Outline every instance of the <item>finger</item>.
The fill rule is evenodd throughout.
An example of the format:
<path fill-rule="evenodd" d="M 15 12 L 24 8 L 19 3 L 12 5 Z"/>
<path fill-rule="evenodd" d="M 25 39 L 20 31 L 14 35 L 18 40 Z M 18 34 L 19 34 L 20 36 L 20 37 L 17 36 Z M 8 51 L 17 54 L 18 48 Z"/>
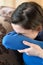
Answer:
<path fill-rule="evenodd" d="M 17 50 L 21 53 L 23 53 L 27 51 L 24 49 L 22 50 Z"/>
<path fill-rule="evenodd" d="M 23 45 L 24 44 L 28 46 L 33 47 L 35 44 L 25 41 L 23 41 Z"/>
<path fill-rule="evenodd" d="M 31 47 L 36 48 L 40 48 L 40 46 L 36 45 L 36 44 L 25 41 L 23 41 L 23 45 L 24 44 Z"/>
<path fill-rule="evenodd" d="M 26 52 L 23 50 L 17 50 L 18 52 L 22 53 Z"/>
<path fill-rule="evenodd" d="M 30 51 L 32 49 L 30 48 L 26 48 L 28 49 L 18 50 L 20 53 L 24 53 L 25 51 L 25 53 Z"/>

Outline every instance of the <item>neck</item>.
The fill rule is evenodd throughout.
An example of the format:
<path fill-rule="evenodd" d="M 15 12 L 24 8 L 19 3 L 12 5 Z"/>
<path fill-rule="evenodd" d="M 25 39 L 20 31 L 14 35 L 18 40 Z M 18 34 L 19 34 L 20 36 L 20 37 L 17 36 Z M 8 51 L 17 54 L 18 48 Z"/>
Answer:
<path fill-rule="evenodd" d="M 30 32 L 26 35 L 25 33 L 25 36 L 30 37 L 28 38 L 35 39 L 37 37 L 38 33 L 39 32 L 32 32 L 32 35 L 31 32 Z"/>

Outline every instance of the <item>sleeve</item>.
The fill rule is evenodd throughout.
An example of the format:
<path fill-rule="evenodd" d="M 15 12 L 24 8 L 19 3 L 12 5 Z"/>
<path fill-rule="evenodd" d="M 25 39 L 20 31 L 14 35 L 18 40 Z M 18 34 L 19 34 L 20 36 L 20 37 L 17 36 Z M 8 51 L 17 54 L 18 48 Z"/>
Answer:
<path fill-rule="evenodd" d="M 35 38 L 36 40 L 43 41 L 43 31 L 42 31 L 40 32 L 39 32 L 38 36 Z"/>
<path fill-rule="evenodd" d="M 43 32 L 42 30 L 39 34 L 39 38 L 42 42 L 43 40 Z"/>

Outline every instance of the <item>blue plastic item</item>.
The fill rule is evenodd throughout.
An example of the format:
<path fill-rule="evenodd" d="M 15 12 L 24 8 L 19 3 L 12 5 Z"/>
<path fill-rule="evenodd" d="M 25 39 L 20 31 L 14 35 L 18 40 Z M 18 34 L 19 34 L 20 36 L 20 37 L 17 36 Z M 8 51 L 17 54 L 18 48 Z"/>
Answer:
<path fill-rule="evenodd" d="M 31 43 L 33 43 L 39 45 L 42 49 L 43 47 L 43 41 L 39 41 L 31 39 L 23 35 L 19 34 L 17 34 L 17 33 L 13 31 L 13 32 L 8 33 L 4 38 L 3 37 L 2 44 L 8 49 L 18 50 L 19 48 L 19 50 L 22 49 L 28 48 L 30 47 L 23 44 L 23 40 L 25 40 Z M 27 53 L 23 53 L 23 55 L 24 65 L 43 65 L 43 59 L 39 57 L 35 56 L 30 56 L 25 54 Z"/>
<path fill-rule="evenodd" d="M 28 48 L 30 47 L 23 44 L 23 40 L 25 40 L 31 43 L 33 43 L 39 45 L 42 49 L 43 47 L 43 41 L 39 41 L 31 39 L 23 35 L 19 34 L 17 34 L 17 33 L 13 31 L 13 32 L 8 33 L 4 38 L 3 37 L 2 44 L 7 48 L 9 48 L 15 50 L 16 50 L 20 49 L 18 50 Z"/>

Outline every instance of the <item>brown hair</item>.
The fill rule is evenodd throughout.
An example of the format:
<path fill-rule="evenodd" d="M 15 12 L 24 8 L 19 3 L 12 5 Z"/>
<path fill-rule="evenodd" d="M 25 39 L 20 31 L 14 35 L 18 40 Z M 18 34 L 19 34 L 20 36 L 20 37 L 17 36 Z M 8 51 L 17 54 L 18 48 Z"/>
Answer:
<path fill-rule="evenodd" d="M 20 25 L 25 29 L 36 29 L 38 25 L 39 27 L 40 23 L 43 27 L 43 10 L 40 5 L 34 2 L 25 2 L 23 3 L 16 8 L 16 9 L 13 13 L 11 17 L 11 23 L 17 24 Z"/>

